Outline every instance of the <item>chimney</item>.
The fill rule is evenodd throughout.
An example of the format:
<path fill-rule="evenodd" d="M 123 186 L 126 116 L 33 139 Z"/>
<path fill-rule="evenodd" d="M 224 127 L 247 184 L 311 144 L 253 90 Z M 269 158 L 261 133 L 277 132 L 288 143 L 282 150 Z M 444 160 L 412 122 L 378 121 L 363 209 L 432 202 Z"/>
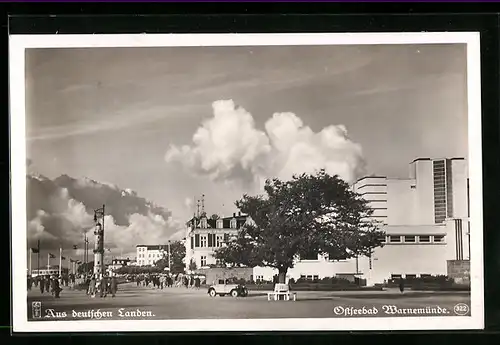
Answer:
<path fill-rule="evenodd" d="M 233 213 L 233 218 L 236 217 L 236 213 Z"/>
<path fill-rule="evenodd" d="M 241 212 L 238 212 L 238 216 L 241 216 Z"/>

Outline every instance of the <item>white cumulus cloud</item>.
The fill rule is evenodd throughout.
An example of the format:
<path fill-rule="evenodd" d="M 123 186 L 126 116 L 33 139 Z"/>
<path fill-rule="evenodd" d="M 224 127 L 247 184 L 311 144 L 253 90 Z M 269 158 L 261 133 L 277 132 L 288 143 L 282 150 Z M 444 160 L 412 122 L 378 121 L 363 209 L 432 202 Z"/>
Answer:
<path fill-rule="evenodd" d="M 220 100 L 213 103 L 213 116 L 203 122 L 193 136 L 191 145 L 178 146 L 172 145 L 168 150 L 165 157 L 167 162 L 179 162 L 186 170 L 195 175 L 207 176 L 214 181 L 234 182 L 236 181 L 260 185 L 265 179 L 277 177 L 288 181 L 294 174 L 311 173 L 324 168 L 329 174 L 338 175 L 347 182 L 352 182 L 363 173 L 364 161 L 361 146 L 349 139 L 345 125 L 331 125 L 316 133 L 309 127 L 294 113 L 276 113 L 266 122 L 263 130 L 257 129 L 252 114 L 238 106 L 231 100 Z"/>

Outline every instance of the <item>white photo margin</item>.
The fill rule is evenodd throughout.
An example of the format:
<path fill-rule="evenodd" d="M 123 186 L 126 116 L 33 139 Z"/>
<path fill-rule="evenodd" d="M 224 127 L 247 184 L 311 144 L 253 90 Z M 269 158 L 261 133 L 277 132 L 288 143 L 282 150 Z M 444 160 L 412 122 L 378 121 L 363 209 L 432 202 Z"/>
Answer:
<path fill-rule="evenodd" d="M 343 330 L 347 331 L 366 330 L 434 330 L 457 329 L 484 329 L 484 311 L 482 187 L 481 104 L 480 51 L 480 35 L 476 32 L 429 32 L 425 33 L 369 33 L 217 34 L 125 34 L 91 35 L 10 35 L 9 40 L 10 145 L 11 188 L 12 302 L 13 332 L 87 332 L 168 331 L 175 332 L 198 331 L 314 331 Z M 266 319 L 216 319 L 96 321 L 28 321 L 27 315 L 26 248 L 27 239 L 26 202 L 25 50 L 32 48 L 87 48 L 110 47 L 189 47 L 216 46 L 276 46 L 299 45 L 448 44 L 467 44 L 467 70 L 469 170 L 471 208 L 470 212 L 471 284 L 471 316 L 427 317 L 338 318 Z"/>

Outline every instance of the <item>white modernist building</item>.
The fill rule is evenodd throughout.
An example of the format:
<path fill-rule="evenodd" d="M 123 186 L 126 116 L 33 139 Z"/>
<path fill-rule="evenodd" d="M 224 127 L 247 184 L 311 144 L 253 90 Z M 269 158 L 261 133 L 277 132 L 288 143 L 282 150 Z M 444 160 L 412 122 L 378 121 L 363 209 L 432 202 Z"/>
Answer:
<path fill-rule="evenodd" d="M 371 258 L 363 257 L 341 261 L 331 261 L 320 256 L 312 260 L 298 260 L 293 268 L 288 271 L 288 278 L 318 279 L 335 276 L 356 277 L 366 280 L 369 286 L 389 279 L 416 277 L 428 275 L 447 275 L 447 260 L 470 260 L 469 243 L 469 226 L 468 169 L 466 161 L 462 158 L 441 159 L 419 158 L 410 163 L 410 173 L 408 178 L 389 178 L 385 176 L 369 176 L 359 179 L 351 188 L 369 201 L 374 211 L 373 217 L 379 221 L 386 234 L 385 246 L 375 249 Z M 255 279 L 270 280 L 277 271 L 267 267 L 255 267 L 254 272 Z"/>

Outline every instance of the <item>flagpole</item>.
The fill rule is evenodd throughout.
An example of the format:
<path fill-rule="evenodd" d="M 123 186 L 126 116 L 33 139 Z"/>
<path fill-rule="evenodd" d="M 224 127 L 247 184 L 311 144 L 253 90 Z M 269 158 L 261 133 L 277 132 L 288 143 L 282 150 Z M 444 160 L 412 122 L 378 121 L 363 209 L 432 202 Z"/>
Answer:
<path fill-rule="evenodd" d="M 62 274 L 62 249 L 60 246 L 60 253 L 59 268 L 59 276 L 63 275 Z"/>
<path fill-rule="evenodd" d="M 47 264 L 47 271 L 51 270 L 50 269 L 50 253 L 48 253 L 47 256 L 47 261 L 48 259 Z M 46 273 L 49 274 L 49 272 Z"/>
<path fill-rule="evenodd" d="M 37 257 L 37 268 L 38 272 L 37 276 L 40 275 L 40 240 L 38 240 L 37 246 L 38 244 Z"/>
<path fill-rule="evenodd" d="M 31 278 L 32 275 L 32 248 L 30 248 L 29 255 L 29 274 Z"/>

